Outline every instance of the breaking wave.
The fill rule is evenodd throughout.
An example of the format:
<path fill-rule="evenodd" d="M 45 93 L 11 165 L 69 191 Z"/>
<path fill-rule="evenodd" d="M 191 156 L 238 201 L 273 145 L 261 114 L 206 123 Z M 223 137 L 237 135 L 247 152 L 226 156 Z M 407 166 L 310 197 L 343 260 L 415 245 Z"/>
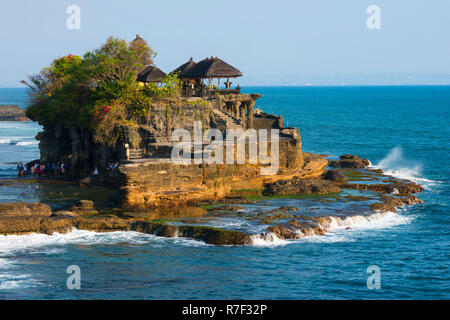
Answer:
<path fill-rule="evenodd" d="M 377 165 L 371 165 L 371 167 L 377 169 L 381 169 L 386 174 L 400 179 L 404 179 L 412 181 L 416 183 L 421 184 L 426 188 L 430 188 L 439 182 L 424 178 L 422 174 L 422 165 L 420 164 L 404 158 L 402 148 L 400 147 L 394 147 Z"/>
<path fill-rule="evenodd" d="M 382 213 L 378 212 L 367 215 L 357 215 L 345 217 L 343 218 L 330 216 L 331 221 L 329 225 L 322 226 L 328 231 L 325 235 L 320 235 L 304 236 L 299 232 L 301 238 L 296 240 L 285 240 L 278 238 L 274 233 L 265 233 L 257 234 L 252 236 L 253 246 L 266 246 L 270 247 L 279 246 L 301 242 L 350 242 L 355 241 L 354 237 L 362 231 L 365 231 L 387 229 L 402 225 L 411 223 L 415 218 L 415 216 L 406 216 L 398 212 L 402 212 L 406 209 L 399 208 L 397 213 L 391 212 Z"/>
<path fill-rule="evenodd" d="M 274 233 L 264 233 L 260 234 L 256 234 L 251 236 L 252 244 L 254 246 L 268 247 L 283 246 L 293 242 L 293 241 L 281 239 L 277 237 Z"/>
<path fill-rule="evenodd" d="M 0 144 L 14 145 L 19 146 L 23 146 L 38 145 L 39 142 L 34 140 L 35 141 L 22 141 L 19 139 L 25 138 L 29 138 L 27 137 L 14 137 L 12 138 L 0 138 Z"/>
<path fill-rule="evenodd" d="M 187 246 L 191 247 L 210 246 L 201 241 L 185 238 L 166 238 L 130 231 L 123 231 L 103 233 L 74 229 L 66 234 L 54 233 L 51 235 L 39 234 L 17 235 L 0 235 L 0 290 L 13 290 L 39 286 L 43 284 L 33 279 L 31 275 L 27 274 L 18 274 L 14 267 L 17 264 L 11 256 L 18 254 L 35 255 L 58 255 L 67 252 L 67 248 L 63 246 L 72 244 L 89 246 L 94 245 L 115 245 L 119 244 L 140 245 L 150 244 L 152 247 L 177 246 Z"/>
<path fill-rule="evenodd" d="M 53 254 L 60 253 L 64 250 L 63 246 L 69 244 L 96 245 L 112 245 L 124 243 L 135 245 L 140 245 L 150 243 L 156 245 L 173 244 L 180 245 L 193 246 L 208 245 L 200 241 L 186 238 L 169 238 L 159 237 L 154 235 L 141 233 L 130 231 L 122 231 L 101 233 L 92 231 L 78 230 L 74 228 L 70 233 L 63 234 L 55 232 L 51 235 L 33 233 L 26 235 L 0 235 L 0 258 L 5 255 L 24 251 L 32 253 L 49 254 Z M 0 260 L 0 265 L 7 262 Z"/>
<path fill-rule="evenodd" d="M 23 146 L 38 145 L 39 142 L 37 141 L 21 141 L 16 144 L 18 146 Z"/>

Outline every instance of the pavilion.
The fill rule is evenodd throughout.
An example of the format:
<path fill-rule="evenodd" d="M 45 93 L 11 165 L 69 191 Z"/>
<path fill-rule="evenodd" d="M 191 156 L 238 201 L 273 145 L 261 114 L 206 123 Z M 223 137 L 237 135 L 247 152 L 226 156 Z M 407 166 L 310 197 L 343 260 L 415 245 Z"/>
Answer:
<path fill-rule="evenodd" d="M 206 94 L 206 88 L 202 81 L 208 78 L 209 82 L 208 88 L 210 93 L 220 92 L 221 93 L 239 93 L 239 87 L 235 90 L 231 90 L 231 83 L 229 79 L 242 76 L 242 73 L 237 69 L 217 57 L 210 57 L 212 58 L 207 58 L 197 63 L 194 62 L 192 58 L 186 63 L 182 65 L 170 73 L 178 73 L 180 78 L 183 82 L 183 88 L 186 96 L 191 96 L 193 95 L 202 96 Z M 225 90 L 220 90 L 220 79 L 227 79 L 225 83 Z M 217 87 L 214 88 L 213 83 L 213 79 L 217 79 Z"/>

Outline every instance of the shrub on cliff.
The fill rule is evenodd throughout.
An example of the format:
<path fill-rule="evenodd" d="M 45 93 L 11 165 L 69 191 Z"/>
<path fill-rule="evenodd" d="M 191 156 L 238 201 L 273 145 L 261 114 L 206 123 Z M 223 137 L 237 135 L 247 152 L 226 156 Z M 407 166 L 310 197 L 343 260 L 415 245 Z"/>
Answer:
<path fill-rule="evenodd" d="M 71 55 L 54 60 L 50 66 L 44 69 L 38 74 L 29 77 L 29 82 L 22 82 L 31 88 L 30 95 L 31 104 L 26 113 L 29 118 L 44 125 L 60 124 L 66 127 L 76 126 L 85 129 L 92 130 L 98 141 L 105 140 L 110 140 L 118 126 L 131 125 L 147 115 L 150 105 L 156 101 L 172 102 L 179 98 L 180 87 L 178 78 L 174 76 L 167 76 L 160 86 L 152 85 L 141 87 L 137 81 L 137 75 L 144 67 L 144 62 L 151 63 L 155 54 L 151 48 L 142 44 L 137 46 L 117 38 L 110 37 L 100 48 L 86 53 L 83 57 Z"/>

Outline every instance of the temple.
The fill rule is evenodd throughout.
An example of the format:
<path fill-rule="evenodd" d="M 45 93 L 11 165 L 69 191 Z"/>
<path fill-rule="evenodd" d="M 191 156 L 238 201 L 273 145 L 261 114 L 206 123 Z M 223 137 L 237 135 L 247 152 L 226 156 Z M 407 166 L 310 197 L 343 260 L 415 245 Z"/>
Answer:
<path fill-rule="evenodd" d="M 123 125 L 120 129 L 122 137 L 116 146 L 100 145 L 94 142 L 90 133 L 78 128 L 67 129 L 60 126 L 44 126 L 44 132 L 39 134 L 41 157 L 42 161 L 59 161 L 63 159 L 70 159 L 72 171 L 78 177 L 92 173 L 94 168 L 98 168 L 102 183 L 119 188 L 122 206 L 131 207 L 144 207 L 220 198 L 224 196 L 234 189 L 261 189 L 265 181 L 274 181 L 295 176 L 309 176 L 321 174 L 327 162 L 319 161 L 312 165 L 310 160 L 305 159 L 302 152 L 300 133 L 297 128 L 284 126 L 282 117 L 262 112 L 256 105 L 256 100 L 262 96 L 256 93 L 243 93 L 239 85 L 232 88 L 230 79 L 241 77 L 242 73 L 236 68 L 217 57 L 210 57 L 196 63 L 192 58 L 174 70 L 170 74 L 176 74 L 182 83 L 180 100 L 175 103 L 155 103 L 150 105 L 145 119 L 131 125 Z M 260 169 L 267 166 L 266 162 L 250 163 L 246 154 L 246 164 L 200 164 L 182 165 L 173 163 L 171 159 L 172 151 L 178 141 L 173 141 L 173 132 L 178 129 L 188 130 L 193 138 L 195 129 L 201 123 L 202 133 L 209 129 L 219 129 L 225 137 L 233 129 L 244 130 L 279 129 L 279 168 L 276 174 L 269 178 L 260 174 Z M 142 86 L 163 84 L 166 73 L 149 63 L 138 75 L 137 82 Z M 110 162 L 119 162 L 118 170 L 113 171 L 107 170 Z M 246 142 L 245 154 L 250 142 Z M 134 41 L 144 41 L 141 37 Z"/>

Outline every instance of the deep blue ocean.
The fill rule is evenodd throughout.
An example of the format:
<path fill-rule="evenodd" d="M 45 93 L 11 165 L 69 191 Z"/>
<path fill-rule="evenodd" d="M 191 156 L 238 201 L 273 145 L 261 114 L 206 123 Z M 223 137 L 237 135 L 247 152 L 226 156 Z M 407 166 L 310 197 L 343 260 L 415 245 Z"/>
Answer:
<path fill-rule="evenodd" d="M 285 122 L 300 129 L 304 151 L 337 156 L 347 153 L 370 159 L 372 164 L 397 177 L 408 178 L 424 185 L 426 191 L 418 195 L 425 203 L 402 209 L 378 221 L 330 233 L 326 236 L 248 246 L 214 246 L 183 238 L 163 238 L 131 232 L 100 233 L 77 231 L 64 235 L 0 236 L 0 299 L 254 299 L 450 299 L 450 169 L 448 157 L 450 153 L 450 86 L 396 87 L 247 87 L 243 91 L 263 94 L 256 104 L 265 112 L 283 115 Z M 38 147 L 32 140 L 40 128 L 36 123 L 0 122 L 0 179 L 14 178 L 15 166 L 9 162 L 32 160 L 39 156 Z M 21 89 L 0 89 L 0 104 L 26 105 L 25 91 Z M 77 264 L 81 270 L 81 290 L 68 290 L 66 268 Z M 367 268 L 375 264 L 381 269 L 381 289 L 369 290 L 366 283 L 368 277 Z M 19 191 L 6 188 L 0 186 L 0 201 L 17 201 Z M 37 200 L 36 196 L 30 188 L 29 201 Z"/>

